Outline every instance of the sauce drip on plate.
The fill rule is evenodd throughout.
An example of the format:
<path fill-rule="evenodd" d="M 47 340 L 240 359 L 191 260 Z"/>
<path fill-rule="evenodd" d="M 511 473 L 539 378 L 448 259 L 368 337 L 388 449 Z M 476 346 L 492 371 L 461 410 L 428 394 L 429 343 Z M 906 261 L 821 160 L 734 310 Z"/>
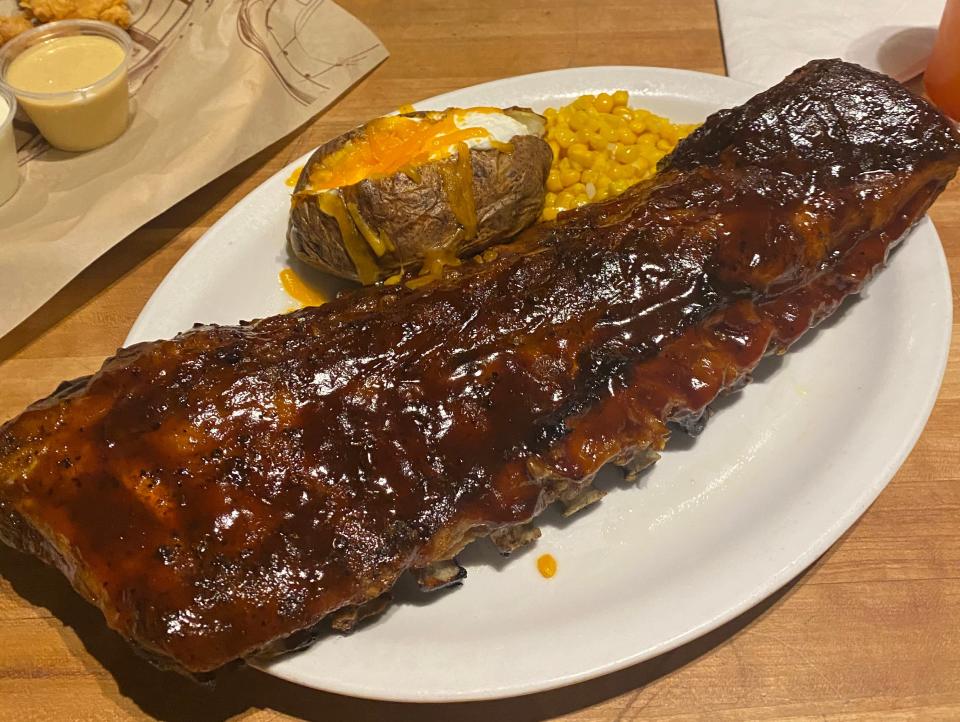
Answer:
<path fill-rule="evenodd" d="M 542 554 L 537 560 L 537 568 L 540 574 L 545 578 L 551 578 L 556 575 L 557 567 L 557 560 L 550 554 Z"/>
<path fill-rule="evenodd" d="M 299 166 L 294 169 L 289 177 L 285 181 L 285 185 L 292 188 L 296 186 L 304 167 L 305 166 Z"/>
<path fill-rule="evenodd" d="M 305 281 L 291 268 L 284 268 L 279 275 L 279 280 L 285 291 L 291 298 L 297 302 L 299 308 L 323 305 L 327 300 L 324 295 Z"/>

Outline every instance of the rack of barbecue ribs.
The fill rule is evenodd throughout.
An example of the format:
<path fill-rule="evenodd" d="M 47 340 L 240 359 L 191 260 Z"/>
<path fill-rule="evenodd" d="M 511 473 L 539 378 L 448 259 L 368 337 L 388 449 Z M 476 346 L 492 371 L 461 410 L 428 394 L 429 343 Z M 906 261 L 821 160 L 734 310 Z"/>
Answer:
<path fill-rule="evenodd" d="M 409 571 L 427 590 L 462 580 L 456 556 L 465 545 L 486 535 L 505 552 L 536 537 L 531 521 L 552 502 L 572 511 L 600 497 L 590 482 L 604 463 L 619 465 L 630 475 L 656 459 L 675 423 L 696 431 L 717 394 L 740 386 L 765 354 L 782 351 L 864 285 L 954 175 L 960 161 L 960 135 L 938 111 L 888 78 L 839 61 L 814 61 L 739 107 L 715 113 L 663 161 L 656 177 L 607 202 L 581 208 L 498 247 L 495 260 L 452 268 L 426 288 L 378 287 L 351 292 L 324 306 L 233 326 L 198 326 L 175 337 L 122 349 L 95 374 L 67 383 L 0 428 L 0 533 L 5 542 L 60 568 L 80 594 L 101 609 L 108 624 L 158 663 L 198 674 L 231 661 L 304 646 L 329 624 L 343 630 L 383 607 L 398 576 Z"/>

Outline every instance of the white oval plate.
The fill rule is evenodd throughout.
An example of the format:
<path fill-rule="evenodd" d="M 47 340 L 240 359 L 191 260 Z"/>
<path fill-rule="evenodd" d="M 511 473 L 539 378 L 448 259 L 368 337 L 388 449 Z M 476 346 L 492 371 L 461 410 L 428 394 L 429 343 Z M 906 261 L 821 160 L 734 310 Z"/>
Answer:
<path fill-rule="evenodd" d="M 484 541 L 469 547 L 461 558 L 470 573 L 463 588 L 428 597 L 400 583 L 396 603 L 380 618 L 347 636 L 327 636 L 305 651 L 261 664 L 267 672 L 310 687 L 369 698 L 411 701 L 452 701 L 496 698 L 543 690 L 601 675 L 650 658 L 711 630 L 768 596 L 814 561 L 863 513 L 903 462 L 922 429 L 935 400 L 946 362 L 952 313 L 949 279 L 939 237 L 925 218 L 860 301 L 848 304 L 826 328 L 812 333 L 782 360 L 767 359 L 746 391 L 727 400 L 696 443 L 677 442 L 637 486 L 625 486 L 609 474 L 611 492 L 598 506 L 565 522 L 550 511 L 543 517 L 543 536 L 533 548 L 504 561 Z M 278 284 L 277 273 L 290 263 L 284 243 L 290 189 L 283 182 L 307 155 L 254 190 L 201 238 L 161 283 L 130 332 L 127 343 L 170 336 L 196 322 L 228 323 L 282 312 L 292 305 Z M 419 103 L 418 108 L 482 105 L 527 105 L 538 109 L 567 102 L 578 94 L 626 88 L 632 103 L 684 122 L 699 121 L 716 109 L 740 104 L 757 89 L 724 77 L 660 68 L 610 67 L 560 70 L 502 80 L 457 91 Z M 534 559 L 547 551 L 558 559 L 558 573 L 550 581 L 538 575 Z M 319 286 L 330 282 L 302 269 Z"/>

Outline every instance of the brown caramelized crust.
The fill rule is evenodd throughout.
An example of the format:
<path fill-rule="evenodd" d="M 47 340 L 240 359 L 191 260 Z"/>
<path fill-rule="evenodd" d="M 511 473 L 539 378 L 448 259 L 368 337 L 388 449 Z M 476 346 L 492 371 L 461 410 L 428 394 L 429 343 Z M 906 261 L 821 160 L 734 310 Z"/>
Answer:
<path fill-rule="evenodd" d="M 111 626 L 154 655 L 194 672 L 214 669 L 312 627 L 332 612 L 362 605 L 388 591 L 402 572 L 452 558 L 470 539 L 526 523 L 556 497 L 571 501 L 605 462 L 634 467 L 651 459 L 667 438 L 667 421 L 696 419 L 721 390 L 738 385 L 767 351 L 784 349 L 864 283 L 954 174 L 960 159 L 959 135 L 937 111 L 889 79 L 838 61 L 815 61 L 739 108 L 716 113 L 666 160 L 658 177 L 611 202 L 581 209 L 500 248 L 495 261 L 450 270 L 441 282 L 415 291 L 395 287 L 361 290 L 326 305 L 234 327 L 199 327 L 168 341 L 139 344 L 121 351 L 95 375 L 72 382 L 0 428 L 0 534 L 7 541 L 61 567 L 79 591 L 101 608 Z M 450 566 L 440 580 L 462 576 Z"/>

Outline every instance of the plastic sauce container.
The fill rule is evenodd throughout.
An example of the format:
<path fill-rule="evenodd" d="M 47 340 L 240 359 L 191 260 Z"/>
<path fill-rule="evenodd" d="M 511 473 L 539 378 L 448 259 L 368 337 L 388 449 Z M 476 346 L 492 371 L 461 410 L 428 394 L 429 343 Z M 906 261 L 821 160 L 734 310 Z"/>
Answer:
<path fill-rule="evenodd" d="M 0 87 L 0 205 L 6 202 L 15 192 L 19 185 L 19 175 L 16 148 L 13 127 L 13 121 L 17 107 L 16 100 L 12 93 Z"/>
<path fill-rule="evenodd" d="M 129 36 L 121 29 L 108 23 L 83 20 L 67 20 L 47 24 L 22 34 L 6 44 L 0 52 L 0 81 L 16 95 L 20 104 L 48 142 L 55 147 L 67 151 L 85 151 L 105 145 L 123 134 L 129 122 L 129 90 L 127 72 L 132 46 Z"/>

